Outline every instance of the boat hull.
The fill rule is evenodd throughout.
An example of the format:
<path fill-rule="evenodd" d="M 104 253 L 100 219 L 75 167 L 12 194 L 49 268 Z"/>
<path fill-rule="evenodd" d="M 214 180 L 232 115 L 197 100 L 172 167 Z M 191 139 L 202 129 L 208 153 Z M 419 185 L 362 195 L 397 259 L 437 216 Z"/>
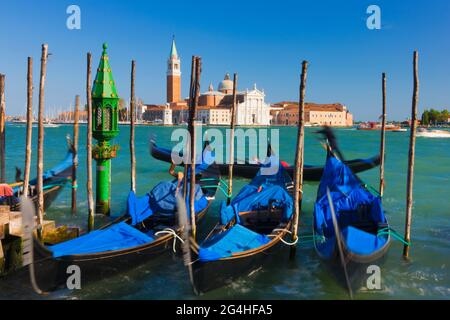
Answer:
<path fill-rule="evenodd" d="M 363 256 L 353 254 L 346 247 L 344 242 L 342 244 L 345 266 L 349 279 L 349 281 L 352 291 L 356 291 L 362 288 L 366 288 L 369 280 L 374 271 L 370 268 L 377 267 L 381 268 L 386 258 L 390 245 L 389 239 L 384 246 L 372 254 Z M 316 251 L 319 256 L 327 266 L 328 269 L 333 275 L 341 286 L 347 287 L 344 269 L 343 268 L 339 251 L 336 245 L 331 256 L 324 256 L 322 252 L 318 249 L 316 244 Z"/>
<path fill-rule="evenodd" d="M 233 256 L 212 261 L 205 262 L 198 260 L 198 246 L 191 246 L 193 260 L 196 261 L 192 264 L 193 278 L 193 283 L 196 293 L 201 294 L 230 284 L 237 279 L 243 277 L 248 276 L 269 264 L 278 260 L 274 258 L 284 254 L 288 257 L 289 246 L 281 241 L 288 236 L 291 223 L 287 223 L 289 224 L 279 228 L 279 232 L 270 242 L 258 248 L 240 253 Z"/>
<path fill-rule="evenodd" d="M 378 166 L 380 163 L 380 156 L 375 156 L 368 159 L 357 159 L 346 161 L 346 165 L 349 166 L 354 173 L 362 172 Z M 257 164 L 246 163 L 242 164 L 236 162 L 233 166 L 233 176 L 243 178 L 252 179 L 258 172 L 261 167 Z M 320 181 L 324 168 L 323 166 L 316 166 L 304 165 L 303 178 L 306 181 Z M 151 155 L 156 159 L 170 163 L 171 161 L 171 152 L 167 149 L 158 147 L 154 142 L 152 142 L 151 149 Z M 227 164 L 217 164 L 221 175 L 228 175 L 229 165 Z M 286 170 L 292 179 L 295 171 L 293 167 L 287 167 Z"/>
<path fill-rule="evenodd" d="M 37 281 L 41 289 L 48 291 L 53 291 L 65 287 L 71 274 L 67 272 L 70 265 L 79 267 L 81 274 L 81 284 L 84 285 L 130 270 L 171 251 L 173 247 L 174 236 L 172 234 L 162 235 L 162 236 L 151 242 L 138 246 L 120 250 L 115 250 L 91 254 L 72 255 L 59 257 L 54 257 L 51 251 L 45 246 L 41 244 L 38 240 L 34 239 L 34 256 Z M 210 199 L 207 207 L 196 215 L 199 222 L 206 214 L 212 202 Z M 106 228 L 110 225 L 128 219 L 125 215 L 112 223 L 102 228 Z M 179 235 L 181 231 L 179 229 L 175 231 Z"/>

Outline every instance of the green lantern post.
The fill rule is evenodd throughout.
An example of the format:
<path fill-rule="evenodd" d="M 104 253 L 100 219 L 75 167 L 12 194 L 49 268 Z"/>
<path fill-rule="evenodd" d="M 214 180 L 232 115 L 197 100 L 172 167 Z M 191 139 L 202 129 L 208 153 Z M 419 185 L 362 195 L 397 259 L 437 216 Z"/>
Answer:
<path fill-rule="evenodd" d="M 93 149 L 93 157 L 96 161 L 96 213 L 110 215 L 111 174 L 111 159 L 116 157 L 118 145 L 111 145 L 110 141 L 119 134 L 118 123 L 118 105 L 119 99 L 113 78 L 106 50 L 108 45 L 104 42 L 103 47 L 103 51 L 92 90 L 92 101 L 93 103 L 92 114 L 93 121 L 92 125 L 93 137 L 99 142 Z"/>

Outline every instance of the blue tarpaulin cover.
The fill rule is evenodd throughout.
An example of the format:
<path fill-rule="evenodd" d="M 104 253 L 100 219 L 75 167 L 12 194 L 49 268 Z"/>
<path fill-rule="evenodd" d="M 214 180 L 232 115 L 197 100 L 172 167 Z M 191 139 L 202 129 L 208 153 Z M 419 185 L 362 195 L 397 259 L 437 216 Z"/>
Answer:
<path fill-rule="evenodd" d="M 169 182 L 167 181 L 158 183 L 149 193 L 142 197 L 138 197 L 131 191 L 128 197 L 127 206 L 127 210 L 132 219 L 132 226 L 143 221 L 155 213 L 159 215 L 174 215 L 176 211 L 176 200 L 175 193 L 177 185 L 177 180 Z M 195 195 L 195 212 L 197 213 L 205 209 L 208 205 L 208 201 L 204 195 L 200 186 L 196 184 Z M 178 193 L 182 192 L 182 183 L 179 188 Z M 187 195 L 189 192 L 189 188 L 188 186 Z"/>
<path fill-rule="evenodd" d="M 121 222 L 104 229 L 94 231 L 74 239 L 48 247 L 53 253 L 53 257 L 58 257 L 79 254 L 89 254 L 129 248 L 145 244 L 154 240 L 154 238 L 141 232 L 133 227 L 123 222 Z"/>
<path fill-rule="evenodd" d="M 49 179 L 60 174 L 67 169 L 72 166 L 73 162 L 73 153 L 70 151 L 68 151 L 63 161 L 59 163 L 54 167 L 49 170 L 45 171 L 43 174 L 43 178 L 44 182 Z M 21 184 L 20 186 L 15 186 L 13 189 L 15 193 L 22 189 L 22 188 Z M 36 177 L 35 179 L 30 180 L 29 184 L 32 185 L 36 185 L 37 181 Z"/>
<path fill-rule="evenodd" d="M 266 235 L 262 235 L 248 229 L 243 226 L 236 224 L 231 228 L 215 237 L 203 243 L 199 250 L 199 261 L 207 261 L 218 260 L 218 259 L 231 256 L 234 252 L 241 252 L 257 248 L 271 241 Z"/>
<path fill-rule="evenodd" d="M 222 202 L 220 212 L 220 220 L 221 224 L 225 225 L 236 216 L 236 223 L 228 230 L 217 234 L 202 243 L 199 250 L 199 259 L 202 261 L 212 261 L 231 256 L 232 254 L 257 248 L 271 241 L 266 235 L 257 233 L 239 224 L 240 223 L 239 212 L 251 211 L 260 208 L 267 208 L 269 204 L 276 207 L 283 208 L 283 218 L 287 220 L 292 216 L 293 201 L 291 195 L 287 192 L 286 183 L 291 181 L 284 168 L 280 164 L 278 172 L 272 175 L 262 175 L 260 170 L 256 177 L 247 185 L 243 187 L 235 198 L 231 202 L 229 206 Z"/>
<path fill-rule="evenodd" d="M 221 223 L 225 224 L 240 212 L 256 210 L 259 208 L 266 208 L 269 206 L 269 202 L 275 207 L 283 208 L 283 218 L 286 222 L 291 217 L 293 210 L 293 199 L 286 189 L 286 185 L 290 180 L 284 168 L 280 165 L 277 173 L 272 175 L 262 175 L 260 170 L 256 177 L 247 185 L 243 187 L 233 199 L 228 207 L 223 205 L 221 206 L 220 215 Z"/>
<path fill-rule="evenodd" d="M 361 255 L 368 255 L 381 248 L 387 240 L 387 237 L 379 237 L 375 234 L 372 234 L 358 228 L 358 225 L 365 224 L 377 226 L 378 224 L 387 222 L 383 211 L 380 197 L 375 196 L 362 186 L 361 183 L 347 166 L 343 162 L 332 156 L 328 156 L 325 167 L 319 187 L 318 194 L 314 209 L 314 223 L 315 233 L 325 237 L 327 243 L 322 243 L 317 246 L 325 256 L 331 255 L 333 250 L 335 240 L 335 234 L 330 207 L 326 192 L 329 187 L 338 224 L 343 236 L 343 240 L 350 251 Z"/>

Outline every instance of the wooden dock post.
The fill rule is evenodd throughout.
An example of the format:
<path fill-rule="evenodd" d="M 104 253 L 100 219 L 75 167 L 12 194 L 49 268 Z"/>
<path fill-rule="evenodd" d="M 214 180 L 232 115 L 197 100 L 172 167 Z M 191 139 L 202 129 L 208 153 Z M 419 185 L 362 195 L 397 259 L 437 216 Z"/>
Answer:
<path fill-rule="evenodd" d="M 229 167 L 228 192 L 227 205 L 231 204 L 232 189 L 233 181 L 233 176 L 234 154 L 234 139 L 235 117 L 236 113 L 237 95 L 237 82 L 238 78 L 237 73 L 234 73 L 233 80 L 233 102 L 231 111 L 230 132 L 230 155 L 229 162 L 230 160 Z"/>
<path fill-rule="evenodd" d="M 131 170 L 131 191 L 136 192 L 136 165 L 135 146 L 134 142 L 135 138 L 135 60 L 132 60 L 131 67 L 131 81 L 130 96 L 131 94 L 130 101 L 130 148 Z"/>
<path fill-rule="evenodd" d="M 45 85 L 46 71 L 48 52 L 48 45 L 43 43 L 42 48 L 41 60 L 40 81 L 39 94 L 38 117 L 38 143 L 37 166 L 37 185 L 38 207 L 38 211 L 37 218 L 38 216 L 37 226 L 38 236 L 42 241 L 42 226 L 44 214 L 44 204 L 43 181 L 43 159 L 44 155 L 43 151 L 44 145 L 44 128 L 43 124 L 44 118 L 44 91 Z"/>
<path fill-rule="evenodd" d="M 385 141 L 386 119 L 386 74 L 382 72 L 382 126 L 381 131 L 380 154 L 380 178 L 379 191 L 380 197 L 383 197 L 384 191 L 384 175 L 385 153 Z"/>
<path fill-rule="evenodd" d="M 72 193 L 71 206 L 72 214 L 76 214 L 77 188 L 77 179 L 78 157 L 78 151 L 79 129 L 79 118 L 80 96 L 76 95 L 75 99 L 74 122 L 73 146 L 73 157 L 72 162 L 73 160 L 72 175 Z"/>
<path fill-rule="evenodd" d="M 292 230 L 293 241 L 297 243 L 298 237 L 298 229 L 303 193 L 303 177 L 304 155 L 304 110 L 305 100 L 306 82 L 308 61 L 302 61 L 302 68 L 300 88 L 299 107 L 298 130 L 295 162 L 294 183 L 294 216 Z M 292 244 L 290 254 L 291 258 L 295 257 L 296 250 L 296 246 Z"/>
<path fill-rule="evenodd" d="M 5 123 L 6 117 L 5 92 L 5 75 L 0 73 L 0 183 L 5 183 L 6 181 L 5 161 L 6 161 L 5 156 L 6 148 Z"/>
<path fill-rule="evenodd" d="M 27 107 L 26 122 L 27 120 L 26 129 L 26 137 L 25 160 L 24 178 L 23 189 L 23 194 L 25 197 L 28 196 L 29 190 L 30 173 L 31 159 L 32 147 L 31 149 L 32 137 L 32 125 L 33 119 L 32 106 L 33 90 L 32 69 L 33 61 L 31 57 L 28 57 L 27 64 Z"/>
<path fill-rule="evenodd" d="M 414 50 L 413 62 L 414 76 L 413 85 L 412 108 L 411 119 L 409 152 L 408 163 L 407 186 L 406 220 L 405 223 L 405 234 L 404 238 L 405 242 L 403 250 L 403 257 L 408 260 L 409 257 L 409 244 L 411 240 L 411 228 L 412 216 L 413 194 L 413 184 L 414 170 L 415 150 L 416 134 L 417 120 L 418 99 L 419 91 L 418 66 L 418 52 Z"/>
<path fill-rule="evenodd" d="M 87 69 L 86 90 L 87 112 L 87 140 L 86 144 L 87 156 L 87 186 L 88 208 L 88 232 L 92 231 L 94 228 L 94 202 L 93 198 L 92 177 L 92 107 L 91 84 L 91 70 L 92 56 L 90 52 L 87 55 Z"/>

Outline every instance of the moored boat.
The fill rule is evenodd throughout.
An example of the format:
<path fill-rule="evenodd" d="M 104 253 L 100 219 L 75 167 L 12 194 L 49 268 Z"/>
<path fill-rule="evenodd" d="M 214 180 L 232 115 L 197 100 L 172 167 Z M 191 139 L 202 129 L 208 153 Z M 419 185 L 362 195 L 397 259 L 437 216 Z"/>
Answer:
<path fill-rule="evenodd" d="M 34 244 L 35 267 L 37 280 L 39 287 L 47 291 L 53 290 L 63 287 L 70 275 L 67 271 L 69 266 L 74 265 L 78 266 L 81 272 L 83 285 L 89 282 L 97 281 L 104 278 L 135 267 L 160 255 L 171 250 L 176 250 L 177 241 L 180 230 L 175 214 L 176 210 L 175 193 L 181 192 L 183 186 L 176 180 L 158 183 L 149 193 L 142 197 L 138 197 L 131 191 L 128 197 L 126 213 L 111 223 L 99 229 L 74 239 L 50 246 L 46 246 L 35 239 Z M 198 183 L 195 187 L 195 212 L 197 221 L 203 218 L 210 206 L 214 198 L 220 177 L 217 170 L 212 166 L 197 169 Z"/>
<path fill-rule="evenodd" d="M 348 277 L 348 285 L 356 289 L 365 284 L 363 280 L 368 276 L 367 267 L 378 262 L 384 257 L 388 250 L 390 242 L 389 224 L 385 216 L 380 197 L 372 194 L 353 173 L 348 166 L 341 161 L 330 151 L 328 154 L 325 169 L 319 187 L 316 202 L 314 208 L 313 222 L 314 240 L 316 251 L 321 258 L 326 261 L 337 274 L 340 280 L 344 280 L 344 272 Z"/>
<path fill-rule="evenodd" d="M 243 162 L 235 160 L 234 166 L 233 176 L 251 179 L 256 176 L 260 168 L 260 165 L 255 163 L 250 163 L 247 159 Z M 356 173 L 365 171 L 380 165 L 380 156 L 378 155 L 373 157 L 365 159 L 355 159 L 344 162 L 352 171 Z M 172 162 L 171 155 L 171 150 L 169 149 L 157 146 L 156 142 L 152 140 L 150 146 L 150 154 L 156 159 L 170 163 Z M 322 166 L 304 165 L 303 175 L 304 181 L 320 181 L 323 173 L 324 167 Z M 294 172 L 294 167 L 283 161 L 281 163 L 292 179 Z M 217 164 L 222 176 L 228 175 L 229 165 L 227 164 Z M 179 157 L 183 157 L 181 153 Z"/>
<path fill-rule="evenodd" d="M 285 238 L 290 238 L 293 213 L 293 201 L 291 193 L 292 181 L 284 168 L 281 165 L 275 174 L 266 174 L 260 172 L 248 185 L 244 186 L 228 205 L 223 201 L 220 208 L 220 220 L 203 242 L 199 243 L 190 238 L 190 247 L 193 259 L 192 268 L 192 280 L 194 288 L 197 293 L 204 293 L 228 284 L 241 276 L 245 276 L 262 267 L 274 258 L 284 248 L 288 248 Z"/>
<path fill-rule="evenodd" d="M 47 210 L 62 190 L 66 183 L 71 179 L 73 160 L 73 152 L 69 149 L 63 161 L 43 174 L 44 209 Z M 0 195 L 0 204 L 9 205 L 12 211 L 16 211 L 20 210 L 19 196 L 23 193 L 23 182 L 18 182 L 8 185 L 11 191 L 10 195 L 4 196 Z M 30 180 L 28 193 L 33 203 L 37 206 L 38 199 L 36 187 L 37 179 Z"/>

